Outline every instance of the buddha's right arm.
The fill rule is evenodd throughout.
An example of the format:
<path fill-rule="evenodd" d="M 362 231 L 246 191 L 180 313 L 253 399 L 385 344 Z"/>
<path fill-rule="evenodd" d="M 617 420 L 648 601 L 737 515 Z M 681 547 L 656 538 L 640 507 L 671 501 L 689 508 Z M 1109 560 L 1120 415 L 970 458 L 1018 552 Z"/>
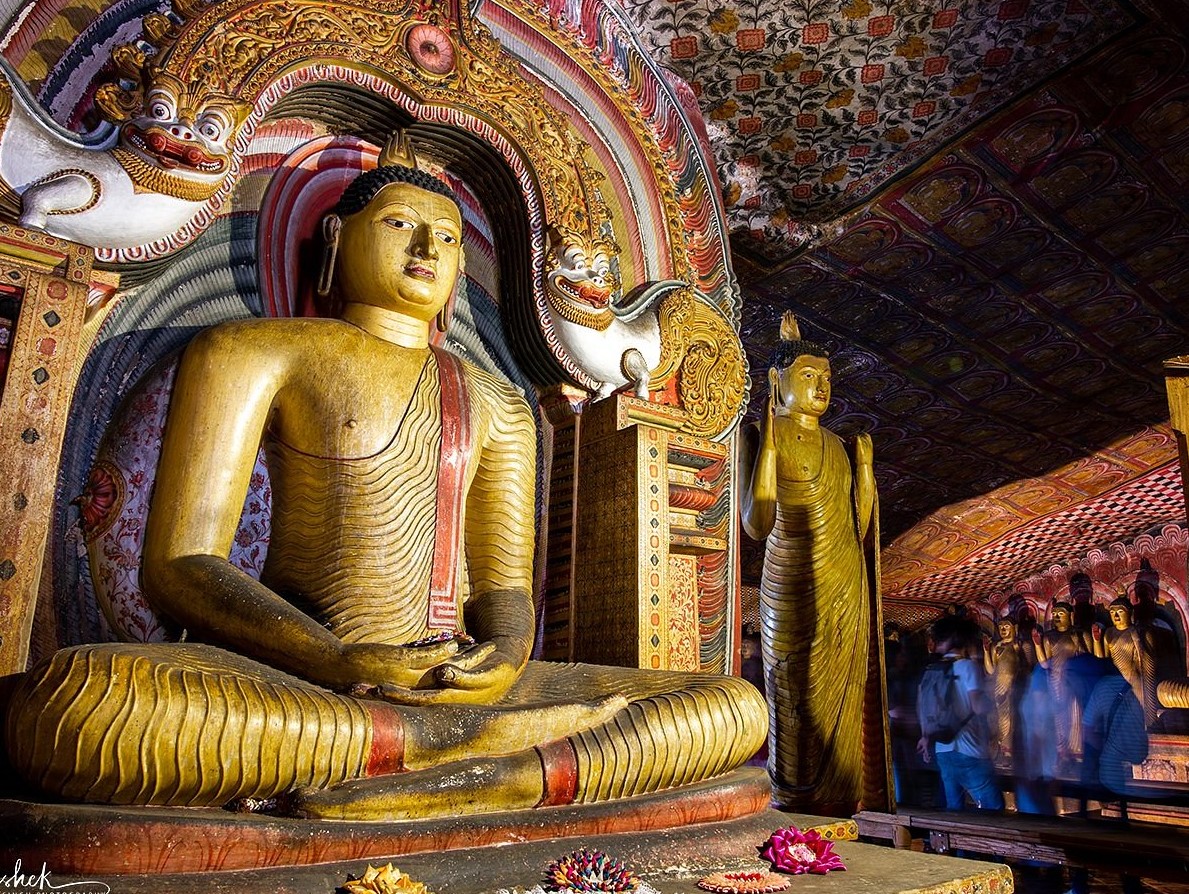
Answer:
<path fill-rule="evenodd" d="M 196 337 L 184 354 L 173 390 L 147 528 L 143 570 L 144 587 L 152 604 L 200 639 L 213 641 L 281 669 L 335 666 L 341 644 L 337 638 L 227 561 L 264 427 L 274 398 L 284 382 L 284 364 L 268 357 L 257 337 L 268 330 L 235 324 L 211 329 Z"/>
<path fill-rule="evenodd" d="M 745 428 L 741 433 L 740 444 L 741 520 L 748 535 L 756 540 L 765 540 L 775 524 L 776 492 L 776 452 L 774 444 L 772 420 L 770 416 L 758 433 L 754 427 Z"/>
<path fill-rule="evenodd" d="M 228 558 L 264 429 L 276 395 L 284 386 L 289 366 L 294 362 L 293 346 L 273 327 L 244 323 L 216 327 L 199 335 L 186 350 L 174 387 L 148 523 L 143 561 L 143 581 L 149 600 L 197 639 L 221 645 L 230 650 L 317 683 L 337 687 L 388 682 L 412 686 L 425 671 L 457 651 L 454 643 L 422 651 L 402 662 L 395 647 L 346 646 L 335 635 L 268 588 L 229 563 Z M 377 665 L 391 671 L 388 679 L 374 679 Z M 384 656 L 370 654 L 384 649 Z"/>

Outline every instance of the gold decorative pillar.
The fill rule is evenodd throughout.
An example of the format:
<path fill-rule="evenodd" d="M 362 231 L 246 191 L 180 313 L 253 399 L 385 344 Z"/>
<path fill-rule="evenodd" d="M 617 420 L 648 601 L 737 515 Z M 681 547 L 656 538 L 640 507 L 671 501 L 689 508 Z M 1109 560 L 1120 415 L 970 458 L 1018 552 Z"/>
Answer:
<path fill-rule="evenodd" d="M 573 560 L 573 659 L 629 667 L 689 670 L 703 669 L 703 598 L 709 590 L 713 599 L 726 598 L 717 580 L 726 569 L 730 512 L 710 512 L 728 499 L 727 446 L 681 432 L 687 416 L 683 410 L 619 394 L 589 406 L 582 415 Z"/>
<path fill-rule="evenodd" d="M 91 277 L 91 249 L 7 223 L 0 223 L 0 283 L 21 302 L 0 404 L 0 584 L 0 675 L 25 670 L 67 415 L 81 364 L 80 340 L 87 308 L 86 298 Z"/>
<path fill-rule="evenodd" d="M 1187 516 L 1189 516 L 1189 478 L 1185 477 L 1189 469 L 1189 356 L 1180 356 L 1164 361 L 1165 382 L 1170 411 L 1170 420 L 1177 437 L 1182 477 L 1182 484 Z"/>

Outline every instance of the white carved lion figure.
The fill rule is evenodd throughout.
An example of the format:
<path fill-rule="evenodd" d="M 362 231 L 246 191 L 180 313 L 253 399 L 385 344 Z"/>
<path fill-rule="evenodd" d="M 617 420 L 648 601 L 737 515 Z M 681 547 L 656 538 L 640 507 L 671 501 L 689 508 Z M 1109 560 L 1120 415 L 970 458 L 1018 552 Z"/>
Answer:
<path fill-rule="evenodd" d="M 124 103 L 96 100 L 113 124 L 83 138 L 61 127 L 44 112 L 9 66 L 0 62 L 0 180 L 20 199 L 20 223 L 91 247 L 117 249 L 144 245 L 172 234 L 185 225 L 221 186 L 231 170 L 233 140 L 251 109 L 245 104 L 200 88 L 189 88 L 170 75 L 144 67 L 139 89 L 108 92 L 108 98 L 123 97 Z"/>
<path fill-rule="evenodd" d="M 597 247 L 589 250 L 577 244 L 555 241 L 551 254 L 552 265 L 546 277 L 546 294 L 550 316 L 559 340 L 577 366 L 597 382 L 597 398 L 601 399 L 630 384 L 639 396 L 646 391 L 649 370 L 655 369 L 661 354 L 661 336 L 655 304 L 658 296 L 646 295 L 624 307 L 615 307 L 611 301 L 617 286 L 607 250 Z"/>

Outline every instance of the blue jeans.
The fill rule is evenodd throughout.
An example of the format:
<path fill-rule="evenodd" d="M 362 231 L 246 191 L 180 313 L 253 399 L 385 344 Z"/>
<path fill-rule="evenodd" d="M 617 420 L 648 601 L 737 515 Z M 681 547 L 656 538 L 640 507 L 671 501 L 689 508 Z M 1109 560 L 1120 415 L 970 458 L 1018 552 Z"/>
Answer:
<path fill-rule="evenodd" d="M 956 751 L 949 752 L 939 751 L 935 756 L 945 791 L 946 809 L 954 811 L 964 810 L 964 790 L 981 810 L 1002 810 L 1004 806 L 1003 796 L 996 782 L 992 763 L 989 758 L 975 758 Z"/>

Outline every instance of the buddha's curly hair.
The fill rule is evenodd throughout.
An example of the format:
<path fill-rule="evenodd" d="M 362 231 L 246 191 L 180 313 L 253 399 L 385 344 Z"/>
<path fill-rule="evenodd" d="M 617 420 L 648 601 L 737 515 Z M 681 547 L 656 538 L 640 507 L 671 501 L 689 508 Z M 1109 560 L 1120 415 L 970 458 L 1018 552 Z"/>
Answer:
<path fill-rule="evenodd" d="M 772 354 L 769 361 L 769 367 L 780 371 L 790 366 L 800 356 L 806 355 L 829 359 L 829 354 L 823 345 L 809 340 L 800 339 L 798 340 L 781 340 Z"/>
<path fill-rule="evenodd" d="M 387 165 L 359 174 L 349 185 L 332 211 L 340 217 L 346 217 L 361 211 L 375 196 L 382 188 L 393 183 L 407 183 L 444 196 L 454 202 L 462 215 L 462 204 L 456 193 L 447 185 L 429 173 L 409 167 L 394 165 Z"/>

